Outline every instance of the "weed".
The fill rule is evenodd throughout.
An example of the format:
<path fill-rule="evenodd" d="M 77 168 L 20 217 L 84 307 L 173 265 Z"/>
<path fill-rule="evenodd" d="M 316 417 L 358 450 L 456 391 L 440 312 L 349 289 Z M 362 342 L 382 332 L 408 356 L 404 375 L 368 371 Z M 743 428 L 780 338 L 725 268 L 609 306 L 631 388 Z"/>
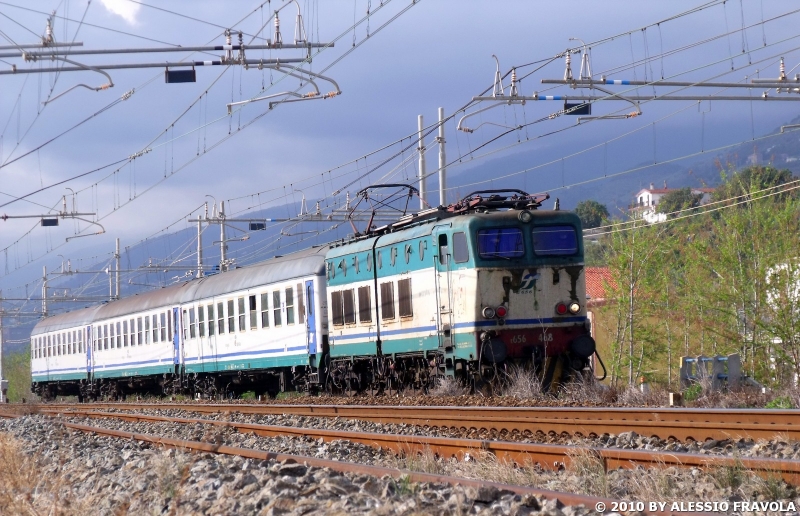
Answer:
<path fill-rule="evenodd" d="M 790 409 L 794 408 L 792 401 L 788 396 L 779 396 L 765 404 L 765 408 L 772 409 Z"/>
<path fill-rule="evenodd" d="M 687 401 L 695 401 L 699 399 L 703 392 L 703 387 L 698 383 L 694 383 L 688 387 L 684 392 L 684 399 Z"/>
<path fill-rule="evenodd" d="M 303 392 L 293 391 L 284 391 L 286 392 L 281 392 L 276 395 L 276 400 L 286 400 L 303 397 L 305 395 Z"/>
<path fill-rule="evenodd" d="M 240 395 L 240 399 L 245 400 L 254 400 L 256 399 L 256 395 L 254 391 L 246 391 Z"/>
<path fill-rule="evenodd" d="M 508 368 L 506 385 L 503 394 L 521 399 L 541 399 L 543 396 L 541 380 L 532 371 L 519 366 L 513 365 Z"/>
<path fill-rule="evenodd" d="M 450 377 L 442 377 L 437 380 L 435 386 L 429 392 L 430 395 L 439 397 L 460 396 L 469 394 L 469 389 L 458 380 Z"/>
<path fill-rule="evenodd" d="M 569 453 L 569 461 L 568 470 L 578 477 L 583 492 L 594 496 L 609 497 L 609 484 L 604 459 L 594 450 L 583 448 L 579 448 Z"/>

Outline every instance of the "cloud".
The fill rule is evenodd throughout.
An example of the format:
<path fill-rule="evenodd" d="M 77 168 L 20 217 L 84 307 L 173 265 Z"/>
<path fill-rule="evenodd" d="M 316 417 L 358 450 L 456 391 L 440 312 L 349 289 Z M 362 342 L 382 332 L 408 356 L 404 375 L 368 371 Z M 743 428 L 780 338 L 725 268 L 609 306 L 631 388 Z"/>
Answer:
<path fill-rule="evenodd" d="M 141 7 L 140 5 L 131 2 L 127 0 L 101 0 L 103 5 L 108 11 L 121 17 L 127 21 L 130 25 L 136 25 L 137 23 L 136 17 Z"/>

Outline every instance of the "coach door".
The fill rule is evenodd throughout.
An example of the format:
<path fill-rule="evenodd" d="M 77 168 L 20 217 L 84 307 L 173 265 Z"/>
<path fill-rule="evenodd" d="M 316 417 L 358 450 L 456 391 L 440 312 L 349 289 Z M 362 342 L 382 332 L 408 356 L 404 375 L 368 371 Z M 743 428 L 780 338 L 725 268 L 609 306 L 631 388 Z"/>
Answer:
<path fill-rule="evenodd" d="M 93 365 L 92 332 L 92 327 L 87 325 L 85 334 L 86 354 L 86 365 L 88 376 L 88 378 L 91 382 L 93 371 Z"/>
<path fill-rule="evenodd" d="M 306 301 L 307 348 L 308 354 L 317 354 L 317 349 L 316 316 L 315 309 L 314 284 L 313 280 L 305 281 Z"/>
<path fill-rule="evenodd" d="M 435 286 L 437 306 L 437 322 L 440 348 L 450 346 L 452 322 L 452 293 L 451 276 L 452 248 L 451 235 L 446 232 L 444 227 L 433 232 L 436 244 L 436 251 L 434 255 L 435 265 Z"/>
<path fill-rule="evenodd" d="M 181 352 L 181 315 L 179 307 L 173 307 L 173 334 L 174 364 L 180 364 Z"/>

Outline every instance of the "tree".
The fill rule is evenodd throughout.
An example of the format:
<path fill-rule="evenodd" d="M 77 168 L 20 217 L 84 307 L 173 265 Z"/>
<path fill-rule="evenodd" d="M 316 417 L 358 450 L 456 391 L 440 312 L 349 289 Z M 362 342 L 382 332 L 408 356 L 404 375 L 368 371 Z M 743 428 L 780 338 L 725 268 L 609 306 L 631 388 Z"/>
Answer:
<path fill-rule="evenodd" d="M 584 229 L 599 227 L 602 223 L 610 217 L 609 212 L 606 206 L 594 200 L 586 200 L 578 203 L 574 211 L 579 217 L 582 223 Z"/>
<path fill-rule="evenodd" d="M 795 179 L 792 175 L 791 171 L 787 169 L 779 170 L 769 166 L 764 167 L 758 166 L 753 166 L 741 170 L 727 177 L 723 174 L 723 183 L 714 191 L 713 200 L 717 201 L 748 194 L 774 186 L 778 186 L 789 182 Z"/>
<path fill-rule="evenodd" d="M 672 191 L 663 196 L 658 205 L 658 213 L 670 213 L 686 209 L 695 208 L 699 206 L 702 199 L 702 194 L 693 194 L 690 187 L 686 187 Z"/>

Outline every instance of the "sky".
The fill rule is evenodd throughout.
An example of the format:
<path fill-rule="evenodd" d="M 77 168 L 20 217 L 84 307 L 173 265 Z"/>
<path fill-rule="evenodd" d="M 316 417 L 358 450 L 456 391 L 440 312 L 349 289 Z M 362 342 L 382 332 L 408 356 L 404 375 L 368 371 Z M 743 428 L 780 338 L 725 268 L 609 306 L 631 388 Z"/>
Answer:
<path fill-rule="evenodd" d="M 596 78 L 740 81 L 746 76 L 777 77 L 779 56 L 785 56 L 787 71 L 800 63 L 798 19 L 794 4 L 779 0 L 727 1 L 675 19 L 669 18 L 710 2 L 675 0 L 668 2 L 564 0 L 556 5 L 525 1 L 435 0 L 276 1 L 160 1 L 12 0 L 0 3 L 0 34 L 6 46 L 34 43 L 44 34 L 47 14 L 55 11 L 54 39 L 84 43 L 79 49 L 123 49 L 224 44 L 224 28 L 243 31 L 246 45 L 274 38 L 273 12 L 278 8 L 283 43 L 293 43 L 298 6 L 309 41 L 336 44 L 317 53 L 304 67 L 335 81 L 315 80 L 322 95 L 340 89 L 341 95 L 269 107 L 269 101 L 251 102 L 229 113 L 226 104 L 288 91 L 310 92 L 312 85 L 277 70 L 218 66 L 196 67 L 196 83 L 165 84 L 163 67 L 108 71 L 114 87 L 91 91 L 109 82 L 97 71 L 0 75 L 0 208 L 0 215 L 25 216 L 69 211 L 86 212 L 85 221 L 63 220 L 58 228 L 39 227 L 37 218 L 0 220 L 0 288 L 7 296 L 34 291 L 43 266 L 55 271 L 64 260 L 91 262 L 107 259 L 118 237 L 124 247 L 184 226 L 202 205 L 226 201 L 226 212 L 240 217 L 258 209 L 305 201 L 329 209 L 344 203 L 344 196 L 372 183 L 405 181 L 416 175 L 415 134 L 418 114 L 432 125 L 441 106 L 454 119 L 445 124 L 448 161 L 464 158 L 450 167 L 449 201 L 465 190 L 457 177 L 480 162 L 519 154 L 530 171 L 516 176 L 530 189 L 557 187 L 623 169 L 631 162 L 668 159 L 757 137 L 797 116 L 800 104 L 771 102 L 655 102 L 641 105 L 642 115 L 628 120 L 608 120 L 576 126 L 574 117 L 547 117 L 562 107 L 558 102 L 537 102 L 497 108 L 464 121 L 473 134 L 455 130 L 465 105 L 492 85 L 496 56 L 503 74 L 517 66 L 520 95 L 578 93 L 564 86 L 542 85 L 539 80 L 564 78 L 564 58 L 550 59 L 583 40 L 591 46 L 591 68 Z M 219 59 L 220 51 L 66 56 L 81 66 Z M 566 155 L 597 145 L 593 167 L 578 159 L 542 168 L 539 156 Z M 28 64 L 18 57 L 1 57 L 0 71 L 68 65 L 47 59 Z M 303 58 L 304 50 L 249 50 L 247 59 Z M 593 105 L 594 113 L 631 113 L 635 107 L 622 101 Z M 437 169 L 437 150 L 432 144 L 427 155 L 428 171 Z M 696 87 L 678 94 L 711 94 L 717 89 Z M 509 128 L 530 123 L 527 127 L 491 141 Z M 573 55 L 572 74 L 579 75 L 580 55 Z M 20 196 L 65 181 L 20 200 Z M 640 89 L 638 95 L 653 94 L 653 87 Z M 744 89 L 724 93 L 747 96 Z M 498 176 L 518 170 L 497 170 Z"/>

